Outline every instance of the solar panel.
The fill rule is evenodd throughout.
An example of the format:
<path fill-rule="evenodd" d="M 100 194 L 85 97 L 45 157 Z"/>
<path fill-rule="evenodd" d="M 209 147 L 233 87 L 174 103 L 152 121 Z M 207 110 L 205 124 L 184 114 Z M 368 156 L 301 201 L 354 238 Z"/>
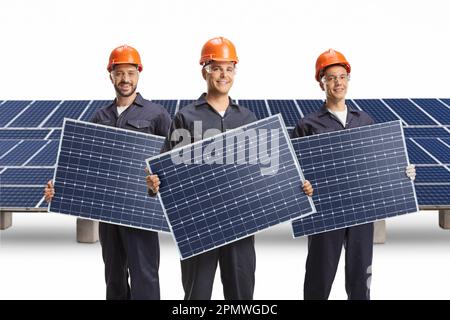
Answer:
<path fill-rule="evenodd" d="M 152 102 L 162 105 L 168 112 L 171 115 L 172 119 L 175 115 L 177 110 L 177 100 L 152 100 Z"/>
<path fill-rule="evenodd" d="M 446 208 L 450 207 L 450 196 L 449 198 L 450 190 L 450 183 L 444 185 L 428 184 L 423 185 L 421 184 L 416 184 L 417 195 L 420 205 L 424 207 L 433 207 L 431 208 L 442 207 Z"/>
<path fill-rule="evenodd" d="M 50 211 L 77 216 L 84 218 L 157 231 L 169 231 L 160 203 L 156 197 L 149 197 L 145 181 L 145 158 L 159 154 L 164 141 L 163 137 L 132 131 L 74 120 L 66 119 L 59 151 L 57 169 L 55 175 L 55 196 L 50 205 Z"/>
<path fill-rule="evenodd" d="M 388 108 L 386 106 L 381 100 L 377 99 L 354 99 L 353 101 L 364 111 L 370 115 L 373 120 L 377 123 L 381 123 L 386 122 L 399 120 L 399 118 Z"/>
<path fill-rule="evenodd" d="M 50 130 L 46 129 L 7 129 L 1 128 L 0 131 L 0 140 L 15 140 L 38 139 L 45 139 L 45 137 L 49 134 Z"/>
<path fill-rule="evenodd" d="M 14 147 L 20 143 L 20 141 L 14 140 L 0 140 L 0 159 L 1 159 L 6 156 L 7 152 L 11 152 L 13 147 Z"/>
<path fill-rule="evenodd" d="M 443 102 L 447 107 L 450 107 L 450 99 L 440 98 L 439 101 Z"/>
<path fill-rule="evenodd" d="M 28 106 L 26 110 L 17 117 L 12 123 L 7 126 L 10 127 L 38 127 L 44 119 L 46 119 L 51 113 L 55 111 L 56 107 L 59 105 L 61 101 L 37 101 L 32 104 Z"/>
<path fill-rule="evenodd" d="M 6 170 L 0 173 L 0 180 L 2 185 L 35 185 L 41 187 L 41 196 L 42 198 L 43 189 L 45 185 L 49 180 L 53 178 L 54 172 L 54 168 L 7 168 Z"/>
<path fill-rule="evenodd" d="M 347 100 L 345 101 L 346 105 L 355 110 L 361 110 L 361 109 L 356 103 L 351 100 Z"/>
<path fill-rule="evenodd" d="M 408 99 L 383 99 L 384 102 L 388 104 L 390 108 L 396 112 L 408 125 L 440 125 L 437 123 L 422 111 Z"/>
<path fill-rule="evenodd" d="M 256 115 L 257 119 L 263 119 L 270 116 L 269 110 L 268 109 L 264 100 L 239 100 L 238 103 L 239 105 L 244 107 L 248 109 L 254 113 Z"/>
<path fill-rule="evenodd" d="M 21 140 L 23 141 L 18 141 L 14 148 L 9 150 L 11 151 L 3 154 L 0 158 L 0 166 L 6 166 L 13 165 L 20 166 L 24 164 L 28 159 L 38 152 L 41 148 L 45 146 L 46 142 L 45 140 Z M 14 140 L 7 140 L 10 141 L 16 141 Z"/>
<path fill-rule="evenodd" d="M 271 114 L 274 115 L 280 113 L 287 127 L 295 127 L 298 121 L 302 117 L 293 100 L 267 100 Z"/>
<path fill-rule="evenodd" d="M 318 111 L 324 103 L 323 100 L 296 100 L 297 103 L 304 116 L 310 113 L 312 113 Z"/>
<path fill-rule="evenodd" d="M 446 106 L 445 104 L 441 102 L 436 99 L 412 99 L 416 104 L 422 107 L 425 111 L 431 115 L 436 119 L 442 124 L 446 125 L 450 125 L 450 107 Z"/>
<path fill-rule="evenodd" d="M 62 130 L 54 129 L 53 129 L 49 135 L 48 134 L 47 139 L 60 140 Z"/>
<path fill-rule="evenodd" d="M 90 102 L 90 103 L 86 108 L 84 112 L 80 115 L 79 120 L 86 121 L 90 121 L 94 115 L 96 111 L 107 106 L 111 104 L 113 102 L 110 100 L 95 100 Z"/>
<path fill-rule="evenodd" d="M 437 139 L 425 138 L 421 138 L 423 139 L 414 139 L 414 141 L 418 144 L 435 158 L 439 161 L 444 164 L 450 164 L 450 148 L 444 141 Z"/>
<path fill-rule="evenodd" d="M 419 184 L 432 183 L 446 183 L 450 185 L 450 168 L 443 166 L 416 166 L 416 174 L 415 185 Z M 450 193 L 448 196 L 450 197 Z"/>
<path fill-rule="evenodd" d="M 2 184 L 0 188 L 0 209 L 5 210 L 8 208 L 33 208 L 40 204 L 43 198 L 43 186 L 35 187 L 20 187 L 4 185 Z"/>
<path fill-rule="evenodd" d="M 90 101 L 86 100 L 68 100 L 63 102 L 58 108 L 58 110 L 54 113 L 52 115 L 41 127 L 62 127 L 64 118 L 78 119 L 78 118 L 84 111 L 88 105 Z"/>
<path fill-rule="evenodd" d="M 204 140 L 178 148 L 147 160 L 150 170 L 158 175 L 161 182 L 159 196 L 182 258 L 190 257 L 240 239 L 280 223 L 314 213 L 314 206 L 310 198 L 301 191 L 302 174 L 280 116 L 276 115 Z M 181 154 L 185 157 L 185 161 L 178 161 Z"/>
<path fill-rule="evenodd" d="M 59 141 L 55 140 L 47 140 L 47 143 L 44 148 L 25 162 L 25 165 L 32 166 L 54 166 L 56 163 L 59 144 Z"/>
<path fill-rule="evenodd" d="M 437 164 L 437 161 L 432 158 L 429 154 L 420 147 L 414 139 L 406 139 L 406 142 L 409 158 L 412 164 Z"/>
<path fill-rule="evenodd" d="M 391 122 L 292 139 L 293 145 L 306 178 L 313 184 L 314 190 L 313 199 L 317 209 L 317 214 L 296 220 L 292 223 L 295 237 L 314 234 L 360 224 L 399 215 L 419 211 L 413 185 L 405 173 L 408 160 L 400 121 Z"/>
<path fill-rule="evenodd" d="M 446 131 L 445 127 L 440 127 L 434 126 L 432 127 L 404 127 L 404 131 L 406 139 L 407 138 L 425 138 L 429 137 L 440 138 L 445 138 L 449 136 L 449 132 L 447 131 Z"/>
<path fill-rule="evenodd" d="M 0 107 L 0 125 L 1 127 L 5 126 L 21 112 L 32 102 L 30 101 L 4 101 Z"/>
<path fill-rule="evenodd" d="M 62 117 L 78 118 L 82 120 L 90 120 L 95 112 L 100 108 L 110 105 L 113 100 L 95 100 L 37 101 L 28 101 L 12 100 L 10 101 L 0 101 L 0 159 L 3 159 L 2 166 L 6 167 L 39 166 L 43 165 L 47 166 L 56 161 L 56 144 L 49 144 L 48 140 L 54 139 L 59 141 L 61 133 Z M 439 159 L 447 163 L 445 159 L 448 155 L 445 148 L 439 149 L 443 142 L 450 146 L 450 128 L 449 124 L 450 114 L 450 99 L 402 99 L 392 104 L 392 109 L 388 107 L 385 101 L 392 103 L 389 99 L 358 99 L 354 100 L 347 100 L 347 104 L 357 109 L 359 108 L 369 113 L 376 122 L 386 122 L 400 119 L 407 124 L 422 123 L 430 121 L 434 124 L 426 125 L 422 124 L 404 127 L 405 138 L 413 138 L 414 142 L 408 140 L 410 160 L 419 165 L 430 166 L 439 163 Z M 272 114 L 276 113 L 278 108 L 288 127 L 288 132 L 293 131 L 292 127 L 299 109 L 304 114 L 316 111 L 323 105 L 323 100 L 267 100 L 268 112 Z M 22 140 L 42 141 L 40 145 L 44 149 L 22 150 L 20 156 L 13 148 L 17 148 Z M 172 113 L 175 104 L 175 111 L 178 100 L 154 100 L 163 105 Z M 433 142 L 426 144 L 418 138 L 433 138 Z M 284 105 L 279 107 L 272 107 L 272 101 L 279 101 Z M 11 140 L 12 146 L 7 150 L 3 140 Z M 421 189 L 417 189 L 420 206 L 424 198 L 420 194 Z M 181 100 L 179 104 L 184 105 L 196 100 Z M 10 157 L 7 162 L 5 152 L 11 152 Z M 437 125 L 437 123 L 447 124 L 445 126 Z M 398 102 L 402 107 L 397 107 Z"/>

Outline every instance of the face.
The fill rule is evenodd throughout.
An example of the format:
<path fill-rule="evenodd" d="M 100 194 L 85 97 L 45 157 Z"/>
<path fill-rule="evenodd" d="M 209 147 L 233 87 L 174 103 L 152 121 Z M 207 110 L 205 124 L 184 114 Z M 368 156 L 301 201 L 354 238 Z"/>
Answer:
<path fill-rule="evenodd" d="M 139 72 L 135 65 L 129 64 L 120 64 L 115 66 L 113 70 L 110 74 L 110 78 L 114 86 L 116 92 L 118 96 L 124 97 L 128 97 L 132 95 L 136 90 L 139 78 Z"/>
<path fill-rule="evenodd" d="M 235 64 L 232 62 L 222 62 L 214 61 L 202 69 L 203 76 L 207 83 L 208 93 L 211 94 L 228 94 L 232 86 L 234 81 L 235 69 Z"/>
<path fill-rule="evenodd" d="M 347 92 L 349 75 L 348 74 L 345 67 L 338 65 L 327 67 L 320 83 L 321 88 L 325 91 L 327 100 L 339 101 L 345 99 L 345 97 Z"/>

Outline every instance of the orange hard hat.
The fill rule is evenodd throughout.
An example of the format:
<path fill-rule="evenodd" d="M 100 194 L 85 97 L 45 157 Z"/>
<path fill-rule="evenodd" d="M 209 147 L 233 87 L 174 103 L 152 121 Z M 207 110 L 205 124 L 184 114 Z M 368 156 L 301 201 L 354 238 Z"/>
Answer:
<path fill-rule="evenodd" d="M 140 56 L 137 50 L 130 46 L 126 45 L 121 45 L 113 50 L 110 55 L 108 64 L 107 68 L 108 72 L 111 72 L 115 64 L 132 64 L 137 65 L 140 73 L 143 69 Z"/>
<path fill-rule="evenodd" d="M 235 47 L 231 41 L 225 38 L 221 37 L 217 37 L 207 41 L 204 45 L 202 49 L 201 54 L 200 64 L 203 65 L 211 61 L 228 61 L 238 63 L 238 59 Z"/>
<path fill-rule="evenodd" d="M 351 72 L 351 67 L 342 53 L 339 52 L 332 49 L 328 49 L 328 50 L 324 52 L 317 58 L 316 65 L 316 71 L 315 76 L 316 80 L 320 82 L 320 78 L 324 69 L 330 66 L 335 65 L 341 65 L 346 68 L 348 74 L 349 73 Z"/>

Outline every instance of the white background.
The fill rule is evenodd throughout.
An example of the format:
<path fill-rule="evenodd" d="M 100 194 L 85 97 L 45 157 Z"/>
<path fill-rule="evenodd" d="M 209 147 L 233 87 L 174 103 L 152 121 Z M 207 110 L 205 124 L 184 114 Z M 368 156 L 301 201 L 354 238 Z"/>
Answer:
<path fill-rule="evenodd" d="M 323 95 L 314 79 L 314 67 L 317 56 L 330 47 L 342 52 L 352 65 L 352 80 L 349 98 L 410 97 L 449 97 L 449 64 L 450 40 L 449 5 L 447 0 L 382 0 L 372 1 L 340 0 L 303 1 L 293 0 L 230 0 L 226 1 L 206 0 L 164 0 L 158 1 L 140 0 L 38 0 L 0 1 L 1 62 L 0 99 L 109 99 L 114 95 L 106 71 L 109 54 L 114 47 L 126 43 L 135 47 L 141 53 L 144 69 L 140 81 L 140 90 L 146 97 L 163 99 L 196 98 L 205 87 L 198 62 L 202 45 L 209 39 L 216 36 L 224 36 L 235 42 L 240 60 L 238 74 L 232 93 L 234 98 L 304 98 L 322 98 Z"/>
<path fill-rule="evenodd" d="M 240 60 L 238 73 L 231 95 L 235 98 L 267 98 L 291 99 L 324 98 L 314 78 L 314 67 L 317 56 L 330 47 L 343 52 L 353 67 L 349 98 L 434 97 L 450 98 L 449 86 L 450 30 L 448 1 L 424 0 L 395 1 L 389 0 L 368 1 L 228 0 L 102 1 L 86 0 L 68 1 L 54 0 L 26 1 L 0 1 L 0 99 L 110 99 L 115 96 L 106 71 L 109 54 L 114 47 L 126 43 L 139 50 L 145 67 L 138 86 L 144 97 L 165 99 L 196 98 L 205 88 L 198 62 L 201 48 L 205 41 L 216 36 L 224 36 L 235 42 Z M 0 299 L 104 299 L 103 265 L 99 244 L 85 245 L 75 243 L 75 219 L 66 216 L 36 213 L 14 214 L 14 224 L 11 229 L 0 232 Z M 450 299 L 450 231 L 438 229 L 436 213 L 422 213 L 388 220 L 388 244 L 375 247 L 373 268 L 372 295 L 373 299 Z M 301 299 L 307 243 L 304 238 L 291 240 L 289 225 L 285 225 L 257 235 L 257 273 L 255 299 Z M 177 252 L 171 237 L 164 235 L 161 239 L 161 289 L 163 299 L 183 298 Z M 342 260 L 330 298 L 345 299 Z M 217 276 L 213 298 L 222 299 L 220 280 Z"/>

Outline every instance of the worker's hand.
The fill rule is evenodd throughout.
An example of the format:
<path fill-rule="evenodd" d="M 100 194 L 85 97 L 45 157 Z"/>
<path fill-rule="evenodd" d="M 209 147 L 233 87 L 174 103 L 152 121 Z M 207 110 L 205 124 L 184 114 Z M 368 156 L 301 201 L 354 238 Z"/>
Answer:
<path fill-rule="evenodd" d="M 304 180 L 306 181 L 303 184 L 303 191 L 307 196 L 311 197 L 313 194 L 313 188 L 311 184 L 308 180 Z"/>
<path fill-rule="evenodd" d="M 46 202 L 50 202 L 53 199 L 55 192 L 52 180 L 49 180 L 46 185 L 45 189 L 44 190 L 44 194 L 45 200 Z"/>
<path fill-rule="evenodd" d="M 159 191 L 160 181 L 158 176 L 153 174 L 149 174 L 150 173 L 147 167 L 145 170 L 148 175 L 146 177 L 146 181 L 148 189 L 150 189 L 153 193 L 157 193 Z"/>
<path fill-rule="evenodd" d="M 414 165 L 411 164 L 406 167 L 406 175 L 412 180 L 410 181 L 414 181 L 416 176 L 416 174 L 415 165 Z"/>

